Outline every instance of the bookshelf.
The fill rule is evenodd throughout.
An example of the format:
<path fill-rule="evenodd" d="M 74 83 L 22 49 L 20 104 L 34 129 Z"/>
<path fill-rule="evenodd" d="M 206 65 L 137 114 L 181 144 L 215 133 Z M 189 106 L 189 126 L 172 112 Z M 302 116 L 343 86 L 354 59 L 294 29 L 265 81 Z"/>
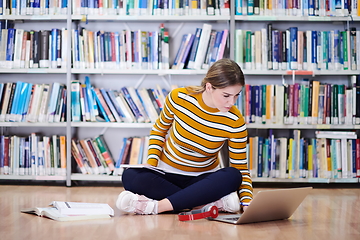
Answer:
<path fill-rule="evenodd" d="M 101 15 L 88 12 L 83 9 L 79 12 L 74 5 L 78 1 L 69 1 L 67 14 L 51 15 L 31 15 L 27 16 L 7 15 L 0 15 L 0 20 L 15 20 L 16 24 L 27 30 L 33 29 L 37 30 L 53 28 L 54 23 L 59 28 L 75 29 L 80 26 L 92 31 L 119 31 L 123 29 L 139 30 L 157 30 L 160 24 L 164 23 L 171 37 L 170 54 L 170 64 L 172 64 L 180 44 L 182 33 L 195 33 L 195 28 L 201 28 L 204 23 L 211 24 L 215 30 L 228 29 L 230 33 L 228 45 L 230 49 L 228 57 L 235 59 L 236 44 L 235 29 L 243 29 L 255 31 L 265 27 L 267 23 L 271 23 L 274 28 L 284 30 L 292 26 L 303 27 L 305 31 L 308 27 L 331 29 L 335 25 L 339 30 L 351 26 L 360 28 L 360 16 L 333 16 L 295 16 L 236 15 L 232 10 L 229 15 L 216 15 L 212 16 L 195 14 L 182 16 L 170 15 L 135 15 L 131 16 L 115 14 L 110 11 L 106 14 Z M 10 69 L 0 68 L 1 80 L 15 82 L 20 78 L 33 83 L 44 83 L 51 77 L 51 82 L 58 82 L 70 86 L 72 80 L 76 79 L 83 82 L 85 76 L 90 76 L 92 86 L 119 89 L 124 86 L 151 87 L 159 82 L 168 89 L 171 84 L 186 85 L 198 83 L 206 73 L 206 69 L 183 69 L 179 70 L 171 69 L 141 69 L 73 68 L 69 60 L 72 56 L 72 51 L 69 47 L 66 54 L 68 61 L 61 69 L 42 68 Z M 62 134 L 66 136 L 67 142 L 66 148 L 71 149 L 71 139 L 75 137 L 80 139 L 104 134 L 115 161 L 119 154 L 119 136 L 145 136 L 152 127 L 152 123 L 127 123 L 87 122 L 70 122 L 71 108 L 67 108 L 67 121 L 57 123 L 0 122 L 2 133 L 20 134 L 38 131 L 48 134 Z M 251 69 L 243 68 L 247 83 L 254 84 L 282 84 L 284 78 L 289 83 L 305 78 L 334 83 L 338 81 L 347 85 L 349 77 L 359 74 L 359 70 L 306 70 L 285 70 Z M 66 161 L 67 165 L 65 176 L 28 176 L 0 175 L 0 179 L 16 180 L 65 181 L 66 186 L 71 186 L 71 181 L 120 181 L 120 176 L 88 175 L 73 173 L 71 151 L 67 151 Z M 340 125 L 328 124 L 303 125 L 299 124 L 267 124 L 249 123 L 247 126 L 251 134 L 270 129 L 286 135 L 290 130 L 299 129 L 310 133 L 316 130 L 355 130 L 359 134 L 360 125 L 344 124 Z M 318 178 L 293 179 L 253 178 L 253 182 L 294 182 L 317 183 L 358 183 L 358 178 L 344 179 Z M 71 89 L 67 86 L 67 104 L 71 107 Z M 68 47 L 72 41 L 72 35 L 68 34 L 67 39 Z M 230 8 L 235 10 L 235 1 L 230 1 Z"/>

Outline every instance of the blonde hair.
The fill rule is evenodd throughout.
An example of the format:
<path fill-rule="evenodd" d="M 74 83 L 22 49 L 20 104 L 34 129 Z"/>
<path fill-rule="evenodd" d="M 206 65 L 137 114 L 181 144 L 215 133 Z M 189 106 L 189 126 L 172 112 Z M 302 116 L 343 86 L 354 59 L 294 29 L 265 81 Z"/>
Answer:
<path fill-rule="evenodd" d="M 186 88 L 190 94 L 198 94 L 204 92 L 205 90 L 206 83 L 210 83 L 214 88 L 219 89 L 225 88 L 229 86 L 239 85 L 244 86 L 245 84 L 245 80 L 244 75 L 241 69 L 237 63 L 230 59 L 224 58 L 219 60 L 212 64 L 208 71 L 206 75 L 203 79 L 200 86 L 187 86 Z"/>

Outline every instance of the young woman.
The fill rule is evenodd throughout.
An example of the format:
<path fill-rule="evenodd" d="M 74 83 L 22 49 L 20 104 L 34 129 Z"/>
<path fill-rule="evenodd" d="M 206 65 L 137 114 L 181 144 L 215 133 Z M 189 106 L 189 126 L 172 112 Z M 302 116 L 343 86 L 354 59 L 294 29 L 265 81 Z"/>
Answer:
<path fill-rule="evenodd" d="M 247 165 L 246 153 L 247 133 L 245 122 L 239 110 L 234 105 L 245 84 L 244 76 L 239 66 L 233 61 L 229 59 L 221 59 L 214 63 L 209 69 L 200 86 L 191 86 L 172 90 L 167 97 L 163 109 L 150 134 L 148 154 L 148 165 L 160 168 L 166 173 L 164 174 L 145 168 L 129 168 L 124 171 L 122 177 L 123 185 L 126 191 L 121 192 L 117 200 L 116 205 L 122 213 L 149 214 L 156 214 L 168 211 L 178 211 L 195 208 L 207 204 L 216 205 L 220 211 L 235 212 L 246 209 L 252 199 L 252 183 Z M 227 140 L 228 144 L 230 167 L 219 168 L 218 153 Z"/>

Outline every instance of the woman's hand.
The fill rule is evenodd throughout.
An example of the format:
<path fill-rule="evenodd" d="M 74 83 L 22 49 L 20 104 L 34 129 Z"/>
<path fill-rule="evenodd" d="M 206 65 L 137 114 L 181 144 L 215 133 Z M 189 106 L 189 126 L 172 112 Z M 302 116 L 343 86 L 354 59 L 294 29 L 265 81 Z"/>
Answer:
<path fill-rule="evenodd" d="M 243 206 L 242 210 L 243 208 L 243 212 L 245 212 L 248 207 L 249 206 Z"/>

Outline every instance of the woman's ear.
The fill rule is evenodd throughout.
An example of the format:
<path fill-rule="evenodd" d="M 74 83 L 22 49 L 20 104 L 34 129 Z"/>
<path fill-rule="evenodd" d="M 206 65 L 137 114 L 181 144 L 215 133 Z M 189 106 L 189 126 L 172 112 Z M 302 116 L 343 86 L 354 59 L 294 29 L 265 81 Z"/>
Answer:
<path fill-rule="evenodd" d="M 207 92 L 211 91 L 212 87 L 211 83 L 207 82 L 205 86 L 205 88 Z"/>

